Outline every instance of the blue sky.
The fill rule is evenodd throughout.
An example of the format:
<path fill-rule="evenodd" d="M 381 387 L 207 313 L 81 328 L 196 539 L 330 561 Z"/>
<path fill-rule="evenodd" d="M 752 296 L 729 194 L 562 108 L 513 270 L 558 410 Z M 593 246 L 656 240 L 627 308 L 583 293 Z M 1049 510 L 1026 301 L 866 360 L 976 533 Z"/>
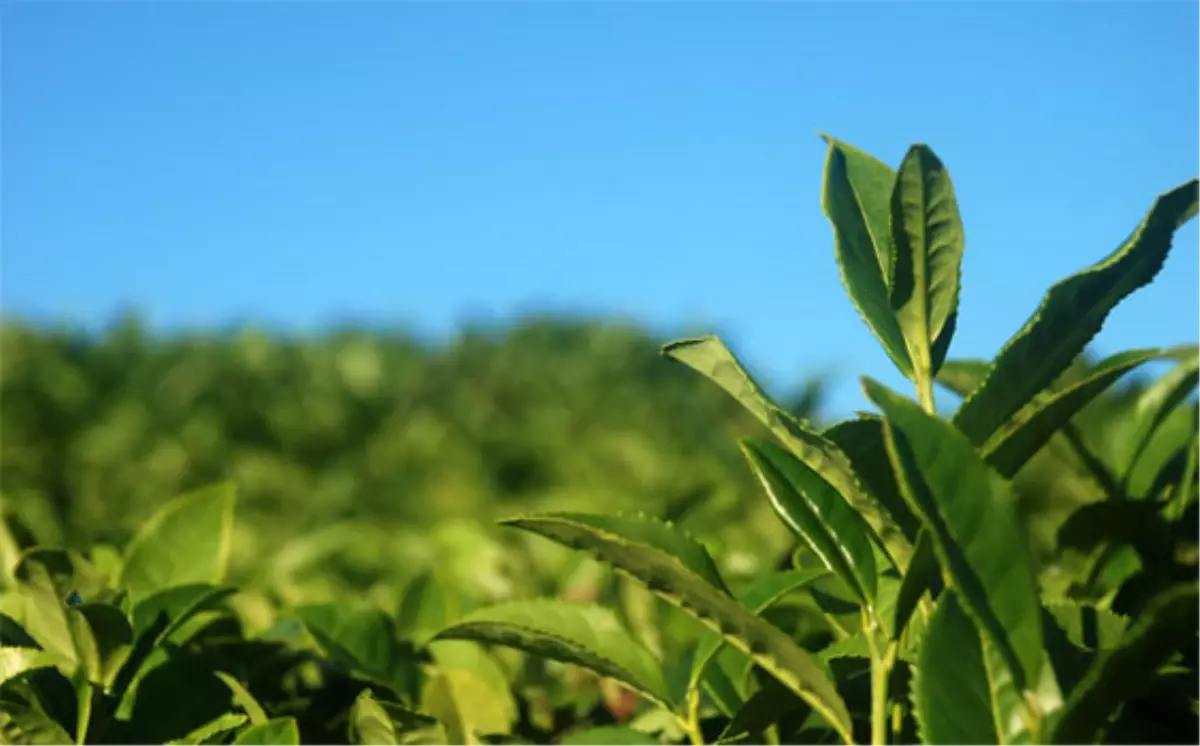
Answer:
<path fill-rule="evenodd" d="M 903 385 L 844 295 L 819 197 L 824 148 L 816 132 L 827 131 L 896 165 L 911 142 L 929 142 L 951 170 L 968 236 L 955 356 L 991 356 L 1024 321 L 1052 282 L 1103 257 L 1128 235 L 1155 197 L 1198 172 L 1197 3 L 1140 1 L 1125 3 L 305 3 L 3 3 L 3 147 L 2 306 L 6 314 L 100 325 L 130 305 L 164 328 L 215 326 L 245 319 L 298 330 L 353 318 L 443 335 L 469 319 L 508 319 L 545 308 L 621 316 L 667 335 L 700 329 L 722 332 L 757 374 L 779 387 L 822 369 L 845 376 L 830 405 L 835 412 L 863 406 L 855 378 L 863 372 Z M 1185 228 L 1160 280 L 1119 307 L 1096 342 L 1099 352 L 1198 339 L 1197 228 Z"/>

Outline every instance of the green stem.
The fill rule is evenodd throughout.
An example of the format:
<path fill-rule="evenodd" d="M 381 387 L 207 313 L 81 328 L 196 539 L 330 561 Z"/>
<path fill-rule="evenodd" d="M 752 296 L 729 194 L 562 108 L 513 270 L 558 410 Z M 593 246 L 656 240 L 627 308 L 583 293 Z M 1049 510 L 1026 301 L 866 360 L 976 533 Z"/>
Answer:
<path fill-rule="evenodd" d="M 877 625 L 869 623 L 864 619 L 864 632 L 868 644 L 871 666 L 871 743 L 875 746 L 883 746 L 888 743 L 888 732 L 891 721 L 889 709 L 888 683 L 897 648 L 896 643 L 886 643 L 886 650 L 880 651 L 876 637 L 880 631 Z"/>
<path fill-rule="evenodd" d="M 936 415 L 936 406 L 934 397 L 933 382 L 933 377 L 929 370 L 921 370 L 915 372 L 916 384 L 918 400 L 924 411 L 932 415 Z"/>
<path fill-rule="evenodd" d="M 699 721 L 700 689 L 696 687 L 688 690 L 685 715 L 676 717 L 688 737 L 690 742 L 694 746 L 701 746 L 705 743 Z"/>

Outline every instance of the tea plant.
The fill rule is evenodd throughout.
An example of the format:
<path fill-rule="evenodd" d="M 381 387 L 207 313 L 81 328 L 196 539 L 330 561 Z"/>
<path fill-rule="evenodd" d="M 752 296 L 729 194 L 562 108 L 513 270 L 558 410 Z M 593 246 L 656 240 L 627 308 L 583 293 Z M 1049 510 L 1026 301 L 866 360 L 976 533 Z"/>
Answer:
<path fill-rule="evenodd" d="M 1196 407 L 1197 348 L 1130 350 L 1068 375 L 1113 308 L 1161 270 L 1175 231 L 1197 213 L 1196 179 L 1160 196 L 1135 231 L 1108 257 L 1054 285 L 1029 320 L 990 362 L 947 360 L 958 316 L 964 233 L 948 171 L 928 146 L 912 146 L 897 171 L 846 143 L 829 138 L 822 196 L 843 281 L 857 310 L 896 366 L 916 386 L 915 402 L 866 377 L 862 388 L 879 411 L 819 430 L 790 416 L 766 396 L 722 342 L 713 337 L 670 343 L 663 352 L 706 376 L 744 405 L 776 439 L 743 441 L 743 451 L 778 517 L 804 543 L 795 568 L 764 576 L 735 596 L 703 545 L 671 524 L 650 517 L 560 513 L 528 514 L 503 522 L 595 556 L 701 622 L 710 632 L 681 660 L 659 660 L 600 609 L 554 600 L 520 601 L 480 610 L 439 632 L 438 639 L 467 639 L 508 646 L 591 669 L 620 683 L 673 716 L 691 742 L 772 742 L 1081 743 L 1137 737 L 1194 742 L 1197 736 Z M 1105 494 L 1064 521 L 1058 536 L 1060 554 L 1086 553 L 1084 577 L 1057 589 L 1036 560 L 1020 516 L 1015 476 L 1053 439 L 1064 438 Z M 1078 434 L 1077 415 L 1124 374 L 1151 360 L 1175 360 L 1179 366 L 1139 397 L 1105 459 Z M 812 653 L 761 614 L 773 601 L 805 588 L 827 617 L 834 640 Z M 950 420 L 936 416 L 934 384 L 940 381 L 963 394 L 963 402 Z M 1183 417 L 1175 435 L 1161 429 Z"/>
<path fill-rule="evenodd" d="M 0 521 L 0 743 L 361 744 L 504 743 L 988 743 L 1197 742 L 1197 710 L 1197 387 L 1198 347 L 1134 350 L 1090 361 L 1083 350 L 1118 303 L 1160 271 L 1175 231 L 1198 211 L 1196 180 L 1160 196 L 1140 225 L 1109 257 L 1053 286 L 1035 313 L 991 362 L 947 358 L 957 320 L 963 233 L 948 173 L 930 148 L 914 145 L 897 171 L 844 143 L 829 139 L 823 204 L 833 227 L 838 265 L 852 301 L 893 362 L 915 384 L 915 400 L 864 377 L 864 391 L 879 410 L 822 428 L 771 401 L 719 338 L 673 342 L 664 353 L 724 388 L 774 438 L 745 438 L 741 449 L 771 512 L 797 546 L 775 570 L 745 578 L 723 571 L 705 545 L 664 517 L 557 512 L 523 514 L 501 522 L 538 542 L 544 537 L 595 559 L 575 567 L 587 584 L 527 579 L 530 585 L 590 598 L 547 597 L 471 606 L 434 573 L 398 568 L 410 581 L 393 604 L 350 588 L 317 600 L 268 577 L 240 590 L 228 580 L 235 532 L 235 489 L 227 483 L 188 494 L 161 507 L 122 548 L 96 543 L 85 552 L 44 546 L 21 520 Z M 1172 367 L 1149 384 L 1112 391 L 1119 378 L 1153 360 Z M 964 399 L 950 420 L 937 416 L 935 383 Z M 685 495 L 657 508 L 676 518 L 695 500 Z M 33 473 L 42 467 L 18 450 L 12 458 Z"/>

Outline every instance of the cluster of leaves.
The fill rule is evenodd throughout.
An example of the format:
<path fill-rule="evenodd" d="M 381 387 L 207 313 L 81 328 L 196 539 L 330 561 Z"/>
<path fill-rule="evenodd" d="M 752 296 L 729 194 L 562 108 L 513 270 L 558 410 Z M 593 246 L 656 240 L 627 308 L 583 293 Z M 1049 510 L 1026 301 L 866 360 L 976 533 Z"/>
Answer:
<path fill-rule="evenodd" d="M 656 342 L 633 326 L 532 318 L 502 335 L 483 328 L 466 331 L 448 346 L 435 346 L 398 333 L 341 331 L 318 338 L 271 337 L 256 331 L 164 337 L 151 335 L 132 317 L 100 337 L 9 322 L 0 331 L 0 465 L 5 509 L 43 543 L 86 550 L 97 545 L 120 548 L 165 498 L 223 480 L 235 484 L 241 501 L 230 578 L 285 604 L 368 597 L 393 610 L 406 584 L 427 570 L 437 570 L 439 584 L 473 602 L 549 590 L 570 578 L 577 559 L 495 529 L 494 517 L 549 506 L 638 508 L 683 518 L 721 543 L 728 573 L 752 571 L 771 564 L 791 543 L 765 506 L 745 511 L 756 486 L 739 461 L 734 439 L 756 431 L 758 425 L 720 394 L 660 360 Z M 797 403 L 797 413 L 811 416 L 811 396 Z"/>
<path fill-rule="evenodd" d="M 1194 743 L 1200 734 L 1197 712 L 1197 403 L 1197 347 L 1131 350 L 1088 365 L 1078 359 L 1116 305 L 1159 273 L 1177 230 L 1198 211 L 1195 179 L 1159 197 L 1139 226 L 1110 256 L 1054 285 L 1029 320 L 991 361 L 946 360 L 957 321 L 963 230 L 948 172 L 929 147 L 913 145 L 897 170 L 842 142 L 828 138 L 823 204 L 834 230 L 837 258 L 849 296 L 894 363 L 916 386 L 915 402 L 866 377 L 864 392 L 879 411 L 819 429 L 795 418 L 769 400 L 726 346 L 713 336 L 673 343 L 664 352 L 714 381 L 764 424 L 774 439 L 744 439 L 743 450 L 778 517 L 804 545 L 790 569 L 763 575 L 735 594 L 704 546 L 678 527 L 649 517 L 561 512 L 525 514 L 504 523 L 584 552 L 617 569 L 709 630 L 677 657 L 660 657 L 623 634 L 598 609 L 553 600 L 519 601 L 478 610 L 439 633 L 439 638 L 476 640 L 581 665 L 617 680 L 669 715 L 692 743 L 776 742 L 1075 743 L 1140 741 Z M 1044 487 L 1065 482 L 1089 498 L 1058 523 L 1039 553 L 1022 519 L 1022 504 L 1047 499 Z M 765 615 L 772 603 L 801 591 L 823 614 L 825 630 L 796 630 Z M 1151 360 L 1174 362 L 1171 371 L 1144 389 L 1089 406 L 1123 375 Z M 1072 453 L 1024 480 L 1016 479 L 1055 440 Z M 938 417 L 933 395 L 938 380 L 964 398 L 951 418 Z"/>
<path fill-rule="evenodd" d="M 819 426 L 806 408 L 777 406 L 715 336 L 668 344 L 665 354 L 718 384 L 706 394 L 685 385 L 629 334 L 559 335 L 551 324 L 527 327 L 508 348 L 475 336 L 432 364 L 411 349 L 346 338 L 317 351 L 300 343 L 273 350 L 249 335 L 228 346 L 199 342 L 149 351 L 131 330 L 98 345 L 8 328 L 3 367 L 7 518 L 0 529 L 0 742 L 27 743 L 888 743 L 1197 742 L 1197 710 L 1197 347 L 1127 351 L 1099 361 L 1082 354 L 1114 306 L 1160 271 L 1175 231 L 1197 212 L 1195 180 L 1159 197 L 1143 222 L 1109 257 L 1053 286 L 1039 308 L 992 361 L 948 359 L 958 308 L 963 231 L 947 171 L 928 147 L 914 145 L 898 170 L 830 139 L 823 199 L 845 285 L 867 324 L 918 392 L 915 402 L 868 378 L 862 383 L 878 412 Z M 469 594 L 447 581 L 447 563 L 487 579 L 495 564 L 476 549 L 451 561 L 420 548 L 446 526 L 462 545 L 509 547 L 504 592 Z M 352 556 L 335 590 L 277 571 Z M 529 540 L 509 545 L 452 518 L 506 511 L 499 533 Z M 582 340 L 612 350 L 611 367 L 552 353 Z M 1152 361 L 1170 368 L 1152 381 L 1112 391 L 1123 376 Z M 963 398 L 952 418 L 936 416 L 935 385 Z M 231 480 L 160 506 L 158 497 L 216 477 Z M 745 463 L 730 462 L 717 441 L 742 438 Z M 448 383 L 464 370 L 487 370 L 475 388 Z M 641 507 L 641 513 L 584 513 L 593 505 Z M 449 451 L 456 456 L 417 468 L 412 458 Z"/>

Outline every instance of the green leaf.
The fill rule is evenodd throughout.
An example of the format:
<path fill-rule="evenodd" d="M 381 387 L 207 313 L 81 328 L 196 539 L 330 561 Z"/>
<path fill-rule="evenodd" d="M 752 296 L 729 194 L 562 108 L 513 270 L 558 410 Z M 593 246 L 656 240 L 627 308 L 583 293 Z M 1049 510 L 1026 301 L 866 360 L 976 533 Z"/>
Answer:
<path fill-rule="evenodd" d="M 976 627 L 959 603 L 958 595 L 950 588 L 940 596 L 926 631 L 913 672 L 912 693 L 914 713 L 920 729 L 922 744 L 1001 744 L 993 718 L 988 676 L 984 661 L 980 637 Z"/>
<path fill-rule="evenodd" d="M 509 699 L 500 695 L 493 686 L 472 671 L 457 668 L 440 671 L 428 681 L 422 695 L 422 710 L 434 716 L 444 726 L 448 742 L 454 744 L 476 744 L 483 735 L 508 734 L 514 714 L 511 709 Z"/>
<path fill-rule="evenodd" d="M 672 701 L 664 681 L 660 664 L 646 648 L 636 642 L 610 610 L 600 607 L 551 599 L 538 599 L 511 602 L 478 610 L 438 633 L 434 639 L 464 639 L 517 648 L 541 657 L 581 666 L 620 683 L 637 693 L 670 709 L 680 703 Z"/>
<path fill-rule="evenodd" d="M 899 639 L 923 595 L 932 588 L 938 580 L 939 568 L 933 541 L 928 531 L 922 530 L 918 537 L 913 558 L 906 573 L 903 578 L 898 592 L 891 636 L 892 639 Z"/>
<path fill-rule="evenodd" d="M 759 615 L 789 594 L 829 574 L 823 569 L 781 571 L 761 576 L 748 586 L 739 597 L 740 604 L 752 614 Z M 697 688 L 705 676 L 709 664 L 720 652 L 726 644 L 722 636 L 707 628 L 699 643 L 692 665 L 687 687 L 689 691 Z"/>
<path fill-rule="evenodd" d="M 298 726 L 296 720 L 292 716 L 274 719 L 262 724 L 251 725 L 241 732 L 234 742 L 235 745 L 288 746 L 296 746 L 300 743 Z"/>
<path fill-rule="evenodd" d="M 1153 600 L 1115 648 L 1101 652 L 1080 682 L 1070 694 L 1048 731 L 1050 743 L 1094 743 L 1109 719 L 1124 701 L 1138 693 L 1156 674 L 1158 668 L 1164 663 L 1186 642 L 1194 641 L 1200 622 L 1200 598 L 1195 581 L 1169 589 Z"/>
<path fill-rule="evenodd" d="M 1124 351 L 1105 359 L 1089 372 L 1086 378 L 1068 387 L 1043 392 L 995 432 L 980 449 L 988 463 L 1003 476 L 1011 477 L 1084 407 L 1132 369 L 1162 355 L 1161 349 Z"/>
<path fill-rule="evenodd" d="M 581 730 L 564 736 L 561 742 L 564 746 L 654 746 L 660 742 L 651 735 L 625 727 L 617 726 L 601 726 Z"/>
<path fill-rule="evenodd" d="M 935 545 L 943 572 L 949 575 L 963 605 L 985 635 L 995 643 L 1013 672 L 1014 679 L 1022 689 L 1038 680 L 1043 659 L 1040 603 L 1032 557 L 1016 511 L 1016 498 L 1009 483 L 989 468 L 962 434 L 949 423 L 925 412 L 915 403 L 868 379 L 863 379 L 867 396 L 884 412 L 887 447 L 908 502 L 918 512 Z"/>
<path fill-rule="evenodd" d="M 48 656 L 45 652 L 36 648 L 27 647 L 3 646 L 0 650 L 0 685 L 9 680 L 31 670 L 54 666 L 53 657 Z"/>
<path fill-rule="evenodd" d="M 96 645 L 84 616 L 72 610 L 66 603 L 68 597 L 82 583 L 87 583 L 87 565 L 80 557 L 65 550 L 39 548 L 35 547 L 25 551 L 14 573 L 25 601 L 24 627 L 67 678 L 72 678 L 80 666 L 90 666 L 86 670 L 89 675 L 96 673 Z"/>
<path fill-rule="evenodd" d="M 503 523 L 534 532 L 568 546 L 586 551 L 638 580 L 670 603 L 690 613 L 710 628 L 720 632 L 730 644 L 747 654 L 759 665 L 806 701 L 830 723 L 848 744 L 852 739 L 849 714 L 833 683 L 814 658 L 773 625 L 749 613 L 724 589 L 716 586 L 700 573 L 712 562 L 702 547 L 663 523 L 651 531 L 646 526 L 657 522 L 642 518 L 588 516 L 576 514 L 544 514 L 510 519 Z M 695 546 L 706 561 L 680 555 L 677 549 Z M 677 537 L 672 541 L 658 541 L 665 530 Z"/>
<path fill-rule="evenodd" d="M 170 740 L 166 742 L 169 746 L 193 746 L 212 742 L 214 738 L 235 730 L 245 724 L 247 720 L 245 715 L 234 713 L 225 713 L 192 731 L 182 738 Z"/>
<path fill-rule="evenodd" d="M 1139 459 L 1149 445 L 1156 431 L 1179 404 L 1197 387 L 1200 368 L 1200 348 L 1191 346 L 1170 351 L 1179 360 L 1179 364 L 1157 380 L 1137 398 L 1132 415 L 1134 423 L 1127 440 L 1133 447 L 1124 460 L 1121 471 L 1127 486 Z"/>
<path fill-rule="evenodd" d="M 223 484 L 185 495 L 166 504 L 145 522 L 126 550 L 126 559 L 122 574 L 122 584 L 135 602 L 152 594 L 175 586 L 201 583 L 219 584 L 224 578 L 232 543 L 235 497 L 233 484 Z"/>
<path fill-rule="evenodd" d="M 1128 626 L 1128 619 L 1107 609 L 1065 600 L 1056 600 L 1046 603 L 1046 608 L 1070 642 L 1081 648 L 1090 650 L 1114 648 L 1120 641 Z"/>
<path fill-rule="evenodd" d="M 392 702 L 383 702 L 375 698 L 369 690 L 364 690 L 357 698 L 351 709 L 349 717 L 350 742 L 362 746 L 392 746 L 401 744 L 401 736 L 404 732 L 430 726 L 436 723 L 436 719 L 414 711 Z"/>
<path fill-rule="evenodd" d="M 822 435 L 842 451 L 849 460 L 855 473 L 876 501 L 882 505 L 891 519 L 891 524 L 884 526 L 884 530 L 899 530 L 904 540 L 910 543 L 915 542 L 920 528 L 920 522 L 902 497 L 885 448 L 882 419 L 876 415 L 862 414 L 856 418 L 838 422 L 824 430 Z M 880 535 L 886 541 L 889 537 Z"/>
<path fill-rule="evenodd" d="M 256 726 L 268 724 L 269 718 L 262 706 L 248 689 L 235 677 L 223 671 L 214 671 L 214 675 L 222 681 L 230 690 L 234 704 L 242 708 L 252 725 Z"/>
<path fill-rule="evenodd" d="M 981 385 L 991 371 L 992 365 L 990 361 L 974 359 L 958 359 L 946 361 L 937 373 L 936 382 L 960 397 L 965 397 Z"/>
<path fill-rule="evenodd" d="M 321 604 L 297 607 L 294 612 L 317 643 L 334 662 L 356 675 L 391 689 L 402 697 L 415 698 L 418 685 L 419 672 L 416 651 L 398 638 L 393 619 L 381 610 L 364 604 Z"/>
<path fill-rule="evenodd" d="M 683 569 L 702 579 L 705 583 L 728 597 L 732 595 L 707 549 L 693 538 L 673 525 L 645 516 L 632 517 L 628 516 L 561 512 L 551 512 L 533 516 L 519 517 L 500 521 L 501 525 L 512 525 L 546 535 L 544 531 L 532 528 L 533 524 L 547 530 L 550 526 L 574 527 L 566 530 L 582 537 L 579 541 L 585 541 L 593 535 L 605 535 L 624 540 L 638 546 L 651 547 L 658 552 L 666 554 Z M 577 549 L 584 548 L 567 542 L 560 542 Z"/>
<path fill-rule="evenodd" d="M 822 190 L 822 207 L 833 228 L 836 258 L 843 283 L 857 310 L 898 368 L 907 376 L 912 376 L 912 365 L 899 324 L 891 306 L 889 295 L 894 268 L 891 230 L 890 201 L 895 175 L 891 168 L 866 153 L 826 136 L 828 147 Z"/>
<path fill-rule="evenodd" d="M 1059 282 L 1048 291 L 1037 311 L 1000 352 L 987 379 L 964 400 L 953 421 L 973 445 L 983 445 L 1007 420 L 1056 379 L 1084 349 L 1100 329 L 1111 310 L 1128 295 L 1152 281 L 1161 268 L 1170 249 L 1174 232 L 1197 213 L 1197 180 L 1193 180 L 1159 197 L 1141 224 L 1126 241 L 1104 260 Z"/>
<path fill-rule="evenodd" d="M 664 354 L 687 365 L 713 381 L 730 394 L 761 421 L 798 459 L 832 485 L 852 506 L 870 527 L 876 540 L 889 556 L 890 561 L 900 570 L 908 564 L 912 547 L 894 520 L 879 508 L 872 496 L 862 485 L 851 462 L 831 440 L 798 422 L 771 402 L 744 369 L 733 354 L 718 338 L 712 336 L 678 341 L 663 347 Z"/>
<path fill-rule="evenodd" d="M 157 636 L 155 640 L 164 640 L 196 614 L 202 611 L 215 608 L 224 600 L 235 593 L 237 589 L 231 586 L 214 586 L 201 583 L 173 587 L 150 595 L 134 605 L 132 616 L 135 633 L 140 636 L 153 626 L 161 613 L 169 622 Z"/>
<path fill-rule="evenodd" d="M 730 720 L 718 738 L 717 744 L 766 743 L 765 731 L 771 726 L 777 723 L 790 707 L 804 703 L 798 703 L 793 693 L 772 681 L 753 694 Z"/>
<path fill-rule="evenodd" d="M 913 145 L 901 164 L 891 196 L 891 226 L 895 252 L 894 279 L 891 285 L 891 303 L 903 332 L 915 375 L 931 381 L 942 361 L 933 359 L 933 349 L 947 349 L 950 341 L 941 337 L 954 333 L 951 321 L 957 313 L 962 260 L 964 251 L 964 231 L 949 173 L 931 149 L 924 145 Z"/>
<path fill-rule="evenodd" d="M 1060 526 L 1057 533 L 1057 541 L 1060 548 L 1089 552 L 1103 544 L 1127 544 L 1133 547 L 1144 560 L 1153 563 L 1169 562 L 1171 526 L 1161 514 L 1162 504 L 1145 501 L 1119 500 L 1106 500 L 1079 506 Z"/>
<path fill-rule="evenodd" d="M 826 567 L 845 582 L 873 613 L 876 593 L 877 570 L 871 543 L 861 519 L 835 488 L 784 450 L 766 441 L 747 439 L 742 444 L 744 453 L 767 493 L 774 511 L 789 529 L 808 544 Z"/>
<path fill-rule="evenodd" d="M 117 608 L 104 604 L 81 604 L 67 610 L 71 622 L 76 631 L 74 635 L 80 660 L 89 681 L 109 691 L 121 668 L 131 653 L 134 639 L 133 631 L 125 615 Z"/>

